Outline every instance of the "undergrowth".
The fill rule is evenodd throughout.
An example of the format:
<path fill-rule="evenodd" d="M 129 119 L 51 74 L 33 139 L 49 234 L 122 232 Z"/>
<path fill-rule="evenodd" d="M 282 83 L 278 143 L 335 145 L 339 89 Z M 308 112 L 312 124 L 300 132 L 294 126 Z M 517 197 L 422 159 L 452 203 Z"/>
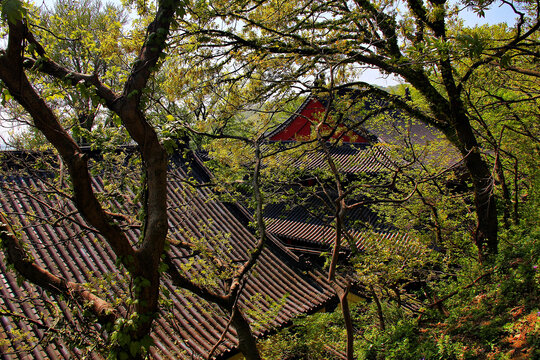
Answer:
<path fill-rule="evenodd" d="M 481 266 L 473 259 L 461 261 L 458 269 L 452 277 L 441 279 L 430 285 L 433 296 L 421 298 L 422 306 L 414 311 L 406 310 L 392 301 L 382 301 L 385 324 L 385 330 L 380 330 L 375 304 L 368 300 L 355 305 L 353 309 L 355 336 L 354 348 L 356 359 L 394 359 L 398 360 L 447 359 L 540 359 L 540 226 L 534 218 L 523 226 L 505 230 L 500 237 L 499 255 L 489 264 Z M 264 341 L 261 348 L 266 359 L 337 359 L 336 350 L 343 354 L 345 347 L 344 325 L 341 315 L 338 310 L 331 314 L 320 313 L 298 319 L 293 326 Z M 438 299 L 441 306 L 431 306 Z"/>

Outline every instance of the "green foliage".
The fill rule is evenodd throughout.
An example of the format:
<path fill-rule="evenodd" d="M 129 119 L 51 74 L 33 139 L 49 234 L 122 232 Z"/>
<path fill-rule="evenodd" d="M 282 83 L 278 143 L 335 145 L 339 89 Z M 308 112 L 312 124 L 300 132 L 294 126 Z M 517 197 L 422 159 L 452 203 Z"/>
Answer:
<path fill-rule="evenodd" d="M 538 326 L 527 327 L 538 309 L 538 225 L 533 222 L 538 213 L 538 83 L 527 73 L 536 69 L 537 32 L 530 37 L 526 52 L 517 48 L 497 53 L 518 30 L 503 25 L 465 30 L 458 22 L 442 37 L 432 31 L 435 26 L 423 26 L 411 9 L 401 9 L 387 1 L 339 3 L 269 1 L 252 6 L 250 2 L 198 1 L 188 8 L 180 1 L 170 47 L 161 59 L 147 89 L 130 91 L 127 98 L 141 98 L 150 123 L 157 128 L 165 149 L 174 152 L 186 128 L 198 135 L 197 142 L 211 153 L 216 182 L 232 201 L 252 192 L 253 142 L 295 110 L 309 89 L 313 79 L 324 73 L 331 75 L 329 88 L 357 81 L 365 60 L 384 64 L 384 69 L 430 87 L 413 90 L 413 105 L 425 115 L 439 109 L 430 96 L 435 91 L 442 103 L 453 96 L 466 104 L 460 111 L 471 118 L 487 163 L 497 170 L 494 193 L 505 200 L 502 210 L 514 209 L 513 225 L 502 237 L 503 247 L 494 265 L 497 270 L 473 286 L 466 287 L 487 270 L 470 259 L 472 227 L 475 221 L 470 193 L 447 188 L 458 176 L 446 170 L 449 158 L 431 156 L 450 153 L 443 142 L 435 141 L 419 146 L 413 143 L 405 126 L 396 130 L 404 141 L 385 147 L 393 162 L 382 175 L 358 174 L 350 194 L 370 200 L 396 200 L 414 190 L 407 203 L 377 206 L 389 224 L 419 240 L 413 253 L 378 241 L 356 260 L 357 280 L 380 299 L 386 330 L 374 326 L 381 320 L 376 303 L 362 304 L 355 310 L 357 355 L 366 359 L 474 358 L 513 347 L 511 337 L 524 333 L 528 349 L 538 347 Z M 32 13 L 33 32 L 45 48 L 47 56 L 74 71 L 96 75 L 114 91 L 120 93 L 130 68 L 142 65 L 129 60 L 145 41 L 145 29 L 156 6 L 150 1 L 126 0 L 145 16 L 125 29 L 126 17 L 122 9 L 93 0 L 74 2 L 59 1 L 52 12 Z M 112 149 L 129 140 L 118 117 L 105 110 L 95 88 L 83 82 L 73 84 L 73 77 L 53 81 L 38 72 L 43 58 L 37 57 L 35 44 L 28 45 L 25 55 L 37 61 L 32 70 L 36 87 L 74 137 L 101 151 L 103 158 L 91 170 L 104 175 L 103 190 L 97 197 L 126 207 L 140 218 L 121 217 L 121 227 L 140 227 L 147 215 L 137 204 L 146 194 L 140 178 L 128 175 L 142 164 L 137 156 L 120 166 L 123 156 Z M 343 319 L 338 312 L 297 319 L 294 326 L 265 341 L 262 348 L 268 358 L 331 358 L 332 349 L 344 349 Z M 309 145 L 268 156 L 277 148 L 265 148 L 261 178 L 266 201 L 284 201 L 289 206 L 301 205 L 306 195 L 316 193 L 316 186 L 305 186 L 298 192 L 286 186 L 308 175 L 323 184 L 345 179 L 342 164 L 337 164 L 340 173 L 334 178 L 326 168 L 308 172 L 308 154 L 317 148 Z M 193 255 L 182 269 L 196 284 L 215 289 L 223 287 L 236 268 L 219 262 L 230 250 L 230 235 L 210 231 L 211 224 L 201 222 L 196 236 L 183 229 L 174 229 L 191 242 Z M 110 356 L 129 358 L 145 352 L 152 343 L 148 336 L 135 343 L 130 336 L 145 319 L 133 312 L 108 329 L 112 346 L 121 349 Z M 401 297 L 413 281 L 418 283 L 416 300 L 426 307 L 422 320 L 403 309 Z M 2 21 L 13 22 L 29 14 L 20 0 L 2 0 Z M 452 20 L 454 8 L 426 1 L 425 21 Z M 333 105 L 344 114 L 363 119 L 372 115 L 345 101 Z M 35 148 L 44 141 L 33 130 L 17 139 L 21 147 Z M 252 313 L 261 326 L 271 324 L 271 316 L 282 308 L 284 299 L 273 303 L 270 314 Z M 426 308 L 435 299 L 454 293 L 445 303 L 447 316 Z M 165 28 L 159 28 L 146 39 L 150 48 L 164 39 Z M 481 15 L 491 1 L 466 1 Z M 147 279 L 133 279 L 134 294 L 149 286 Z M 87 285 L 105 297 L 104 280 Z M 56 186 L 63 186 L 68 174 L 60 173 L 52 180 Z M 389 118 L 383 114 L 370 120 L 383 128 Z M 444 89 L 444 70 L 456 77 Z M 25 120 L 17 107 L 9 108 L 14 118 Z M 373 21 L 373 12 L 381 10 L 390 15 Z M 379 24 L 396 25 L 396 33 L 375 26 Z M 2 104 L 11 104 L 10 94 L 2 90 Z M 138 193 L 137 202 L 129 203 L 125 193 Z M 433 121 L 446 131 L 456 124 Z M 395 183 L 383 190 L 377 185 L 390 183 L 394 174 Z M 428 245 L 444 251 L 436 254 L 426 250 Z M 447 93 L 456 84 L 464 93 Z M 391 47 L 393 40 L 402 53 L 398 56 Z M 227 185 L 231 183 L 242 183 L 241 191 Z M 219 139 L 201 140 L 205 133 Z M 448 58 L 452 66 L 440 70 Z M 211 37 L 212 33 L 228 34 L 224 37 Z M 290 163 L 298 164 L 298 169 L 287 168 Z M 328 218 L 329 209 L 318 210 Z M 132 305 L 138 300 L 128 299 L 125 305 Z M 455 133 L 446 136 L 455 143 Z M 499 184 L 509 185 L 506 193 Z M 114 204 L 105 210 L 115 212 Z"/>
<path fill-rule="evenodd" d="M 15 23 L 17 21 L 22 19 L 27 13 L 27 9 L 26 5 L 23 1 L 19 0 L 4 0 L 0 3 L 1 7 L 1 16 L 2 20 L 7 21 L 11 23 Z"/>
<path fill-rule="evenodd" d="M 122 8 L 108 4 L 104 6 L 100 0 L 86 0 L 79 2 L 74 2 L 59 0 L 52 6 L 52 10 L 42 10 L 34 8 L 27 13 L 32 23 L 39 24 L 31 29 L 34 35 L 44 48 L 46 57 L 77 73 L 97 75 L 102 82 L 114 91 L 120 91 L 121 85 L 127 78 L 128 68 L 128 59 L 139 45 L 142 35 L 137 33 L 138 29 L 134 27 L 129 34 L 125 28 L 126 14 Z M 98 147 L 107 142 L 114 144 L 126 143 L 127 133 L 123 129 L 114 126 L 114 115 L 103 109 L 103 101 L 98 95 L 94 86 L 81 82 L 74 84 L 69 74 L 63 81 L 33 71 L 30 75 L 44 100 L 54 109 L 62 124 L 69 130 L 76 141 Z M 20 134 L 16 134 L 10 142 L 11 147 L 28 149 L 43 145 L 46 141 L 32 128 L 23 128 Z M 15 106 L 10 96 L 3 91 L 2 103 L 10 105 L 4 110 L 14 118 L 32 123 L 31 119 L 26 119 L 27 114 L 20 114 L 19 107 Z M 30 44 L 26 49 L 27 56 L 35 59 L 36 62 L 32 70 L 38 70 L 43 57 L 36 55 L 34 44 Z M 6 5 L 15 1 L 9 0 Z"/>
<path fill-rule="evenodd" d="M 540 225 L 537 218 L 537 200 L 532 199 L 525 209 L 530 216 L 525 217 L 520 224 L 505 231 L 501 236 L 501 250 L 493 264 L 488 267 L 481 266 L 472 258 L 456 258 L 453 264 L 446 263 L 447 259 L 431 259 L 440 264 L 437 273 L 446 275 L 434 277 L 418 293 L 429 292 L 431 296 L 417 295 L 416 299 L 424 303 L 415 313 L 400 306 L 392 296 L 384 297 L 384 291 L 379 292 L 386 325 L 385 331 L 380 329 L 377 308 L 374 301 L 362 302 L 355 306 L 352 313 L 355 332 L 355 353 L 359 359 L 480 359 L 537 358 L 540 354 L 540 247 Z M 317 314 L 299 319 L 294 326 L 271 337 L 262 344 L 267 359 L 280 358 L 287 359 L 300 358 L 313 359 L 332 358 L 323 352 L 325 346 L 343 350 L 344 329 L 340 323 L 340 313 L 336 312 L 326 314 Z M 429 306 L 435 301 L 450 296 L 443 304 L 441 312 Z M 404 298 L 404 303 L 410 302 L 411 298 Z M 274 354 L 287 354 L 282 357 Z M 371 261 L 366 258 L 365 265 Z"/>
<path fill-rule="evenodd" d="M 431 359 L 427 354 L 433 354 L 435 349 L 435 344 L 428 342 L 421 344 L 420 335 L 415 320 L 408 318 L 402 318 L 389 326 L 389 327 L 384 333 L 372 326 L 367 325 L 367 329 L 363 333 L 362 338 L 357 341 L 356 348 L 359 359 L 373 360 L 378 359 L 406 359 L 415 360 L 424 358 Z"/>
<path fill-rule="evenodd" d="M 261 342 L 261 353 L 264 359 L 304 359 L 308 360 L 325 359 L 336 359 L 325 345 L 335 346 L 336 344 L 343 345 L 343 320 L 342 316 L 339 312 L 329 313 L 324 313 L 320 312 L 306 317 L 302 317 L 295 320 L 292 326 Z"/>
<path fill-rule="evenodd" d="M 283 309 L 290 294 L 286 294 L 280 298 L 282 299 L 274 300 L 269 296 L 264 297 L 260 294 L 255 294 L 249 298 L 249 303 L 266 303 L 268 307 L 266 311 L 256 308 L 246 310 L 246 315 L 255 320 L 250 325 L 253 331 L 274 331 L 277 325 L 275 320 Z"/>
<path fill-rule="evenodd" d="M 150 335 L 146 335 L 140 341 L 133 341 L 130 335 L 134 333 L 137 330 L 138 322 L 144 321 L 139 314 L 133 313 L 127 318 L 119 318 L 114 324 L 110 337 L 110 345 L 113 349 L 108 354 L 107 358 L 112 360 L 123 359 L 130 359 L 136 357 L 144 356 L 148 351 L 153 342 L 153 340 Z M 129 348 L 129 352 L 125 350 Z"/>

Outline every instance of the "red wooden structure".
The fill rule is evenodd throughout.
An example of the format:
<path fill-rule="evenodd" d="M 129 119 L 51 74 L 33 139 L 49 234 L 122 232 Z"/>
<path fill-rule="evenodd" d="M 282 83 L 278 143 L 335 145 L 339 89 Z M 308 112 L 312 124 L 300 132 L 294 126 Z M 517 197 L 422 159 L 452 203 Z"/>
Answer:
<path fill-rule="evenodd" d="M 319 100 L 313 97 L 309 97 L 293 115 L 288 118 L 285 122 L 269 134 L 269 141 L 304 141 L 309 139 L 316 125 L 320 122 L 326 111 L 326 106 Z M 335 128 L 332 138 L 341 140 L 346 143 L 359 144 L 367 144 L 370 142 L 365 136 L 354 130 L 348 130 L 344 124 L 338 124 L 335 126 L 323 125 L 322 129 L 324 133 L 330 134 Z M 327 123 L 332 121 L 331 116 Z"/>

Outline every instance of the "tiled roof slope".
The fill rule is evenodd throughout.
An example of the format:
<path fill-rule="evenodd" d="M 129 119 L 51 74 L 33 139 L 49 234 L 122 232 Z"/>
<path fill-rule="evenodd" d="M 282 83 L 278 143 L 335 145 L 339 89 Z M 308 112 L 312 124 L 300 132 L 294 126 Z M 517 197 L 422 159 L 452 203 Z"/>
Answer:
<path fill-rule="evenodd" d="M 342 173 L 350 174 L 369 173 L 373 174 L 382 171 L 387 171 L 395 168 L 387 153 L 384 146 L 374 145 L 361 145 L 347 144 L 335 145 L 329 144 L 329 154 L 337 168 Z M 314 150 L 306 153 L 303 157 L 296 160 L 292 166 L 308 170 L 329 170 L 329 166 L 324 154 L 321 150 Z"/>
<path fill-rule="evenodd" d="M 308 248 L 315 245 L 319 248 L 329 251 L 334 244 L 335 236 L 335 228 L 325 225 L 319 225 L 293 221 L 285 219 L 268 219 L 268 231 L 273 234 L 282 238 L 292 240 L 297 246 L 302 245 Z M 347 233 L 353 237 L 355 241 L 356 249 L 361 251 L 370 249 L 379 242 L 382 242 L 392 250 L 400 250 L 407 249 L 412 252 L 416 250 L 409 248 L 410 239 L 407 235 L 389 231 L 361 230 L 353 228 Z M 347 244 L 344 238 L 343 243 Z"/>
<path fill-rule="evenodd" d="M 323 203 L 320 196 L 308 196 L 302 203 L 289 207 L 282 203 L 268 204 L 265 209 L 265 218 L 267 222 L 267 231 L 283 240 L 285 244 L 296 249 L 317 249 L 321 251 L 328 251 L 332 248 L 335 238 L 335 229 L 332 225 L 333 221 L 332 212 L 328 211 L 332 205 Z M 389 225 L 383 223 L 377 213 L 367 206 L 358 206 L 346 212 L 345 225 L 349 235 L 355 240 L 356 249 L 362 251 L 371 249 L 378 243 L 383 243 L 392 250 L 401 251 L 405 249 L 409 251 L 417 251 L 413 248 L 418 245 L 406 234 L 399 233 Z M 344 240 L 344 244 L 348 243 Z"/>
<path fill-rule="evenodd" d="M 82 283 L 94 283 L 106 280 L 113 293 L 108 294 L 109 300 L 123 298 L 126 290 L 114 264 L 115 257 L 112 251 L 79 215 L 71 201 L 50 194 L 45 177 L 12 175 L 0 178 L 0 208 L 21 229 L 20 235 L 28 245 L 28 249 L 40 265 L 70 280 Z M 66 302 L 53 296 L 26 282 L 18 283 L 16 276 L 11 270 L 6 269 L 4 256 L 0 251 L 0 359 L 70 359 L 83 357 L 80 351 L 70 349 L 63 343 L 42 344 L 38 341 L 46 336 L 46 331 L 37 324 L 51 327 L 58 317 L 74 318 Z M 283 303 L 281 309 L 270 318 L 270 323 L 255 331 L 259 337 L 272 328 L 284 325 L 296 315 L 316 311 L 332 298 L 332 290 L 315 276 L 310 276 L 294 256 L 270 238 L 255 269 L 249 276 L 243 290 L 240 302 L 242 308 L 250 315 L 267 311 L 276 304 Z M 232 261 L 244 259 L 256 242 L 252 234 L 243 224 L 242 213 L 233 205 L 226 205 L 213 199 L 209 189 L 188 190 L 181 182 L 189 176 L 185 163 L 177 159 L 171 165 L 169 186 L 170 234 L 171 239 L 191 241 L 195 238 L 214 238 L 222 241 L 208 241 L 213 249 Z M 214 306 L 186 291 L 175 288 L 170 279 L 164 277 L 161 284 L 170 291 L 170 305 L 162 309 L 152 333 L 155 343 L 151 356 L 155 359 L 205 358 L 224 330 L 228 319 Z M 224 341 L 217 350 L 218 357 L 224 358 L 236 352 L 236 338 L 233 330 L 229 330 Z M 192 259 L 182 250 L 171 246 L 171 255 L 185 265 Z M 197 162 L 193 162 L 189 175 L 197 179 L 207 176 Z M 73 221 L 58 220 L 53 225 L 45 219 L 59 219 L 58 211 L 73 213 Z M 20 343 L 13 339 L 18 332 L 32 335 Z M 103 190 L 103 180 L 96 176 L 93 183 L 98 192 Z M 59 314 L 53 314 L 48 303 L 59 303 Z M 138 234 L 136 228 L 128 231 L 131 240 L 136 241 Z M 229 246 L 223 245 L 223 239 L 230 239 Z M 125 206 L 117 202 L 115 206 L 121 210 Z M 7 313 L 14 313 L 21 316 L 11 318 Z M 197 265 L 193 265 L 192 272 L 197 273 Z M 127 194 L 127 199 L 133 200 L 133 194 Z"/>

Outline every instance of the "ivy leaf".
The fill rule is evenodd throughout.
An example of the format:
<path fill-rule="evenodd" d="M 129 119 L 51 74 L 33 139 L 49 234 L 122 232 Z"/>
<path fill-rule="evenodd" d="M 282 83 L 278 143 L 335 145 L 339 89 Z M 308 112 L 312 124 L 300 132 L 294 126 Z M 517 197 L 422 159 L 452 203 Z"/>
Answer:
<path fill-rule="evenodd" d="M 147 350 L 152 346 L 154 342 L 151 336 L 146 335 L 141 341 L 140 343 L 141 347 L 142 348 Z"/>
<path fill-rule="evenodd" d="M 1 3 L 1 15 L 3 20 L 6 20 L 11 23 L 14 23 L 22 19 L 26 14 L 27 10 L 23 5 L 22 1 L 18 0 L 3 0 Z"/>
<path fill-rule="evenodd" d="M 134 356 L 138 354 L 140 352 L 141 346 L 139 342 L 131 342 L 129 345 L 130 352 L 132 356 Z"/>

